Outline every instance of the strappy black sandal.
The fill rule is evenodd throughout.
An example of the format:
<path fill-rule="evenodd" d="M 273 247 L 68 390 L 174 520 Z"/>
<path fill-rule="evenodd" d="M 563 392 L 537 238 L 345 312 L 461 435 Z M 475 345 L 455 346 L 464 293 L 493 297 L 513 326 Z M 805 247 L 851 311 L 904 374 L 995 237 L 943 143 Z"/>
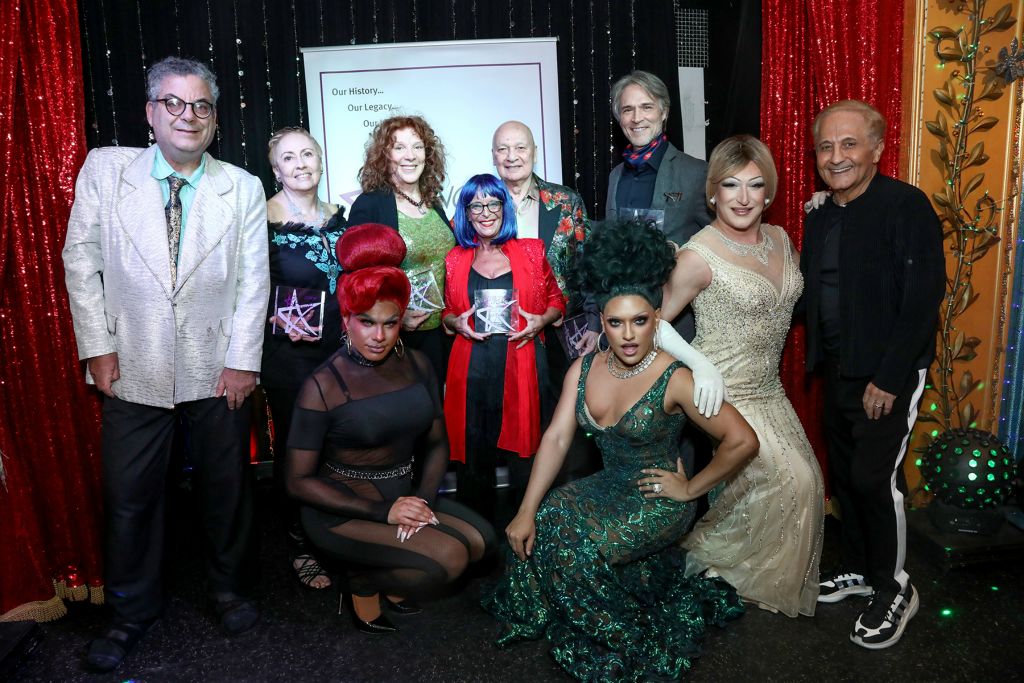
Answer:
<path fill-rule="evenodd" d="M 328 589 L 333 585 L 333 581 L 314 556 L 304 553 L 294 557 L 292 561 L 292 566 L 297 579 L 303 587 L 315 591 Z M 326 585 L 321 587 L 312 585 L 314 580 L 320 576 L 324 576 L 331 582 Z M 298 561 L 299 563 L 297 568 L 294 563 Z"/>

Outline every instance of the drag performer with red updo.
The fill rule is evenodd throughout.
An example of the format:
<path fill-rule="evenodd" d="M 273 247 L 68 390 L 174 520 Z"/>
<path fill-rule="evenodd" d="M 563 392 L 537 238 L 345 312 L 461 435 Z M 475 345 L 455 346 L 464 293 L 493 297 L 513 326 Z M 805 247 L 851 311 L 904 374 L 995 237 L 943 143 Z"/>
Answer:
<path fill-rule="evenodd" d="M 381 612 L 381 605 L 401 615 L 420 611 L 410 598 L 458 578 L 470 561 L 480 559 L 493 541 L 493 529 L 475 513 L 451 501 L 436 498 L 438 487 L 447 467 L 449 454 L 437 378 L 425 354 L 404 347 L 399 335 L 411 288 L 405 274 L 398 267 L 407 252 L 400 234 L 385 225 L 365 225 L 348 228 L 336 245 L 342 273 L 337 296 L 345 330 L 342 347 L 305 382 L 297 400 L 288 446 L 286 469 L 287 491 L 303 504 L 301 519 L 308 536 L 324 554 L 344 563 L 356 629 L 373 634 L 398 630 Z M 412 482 L 413 455 L 424 459 L 420 482 Z"/>

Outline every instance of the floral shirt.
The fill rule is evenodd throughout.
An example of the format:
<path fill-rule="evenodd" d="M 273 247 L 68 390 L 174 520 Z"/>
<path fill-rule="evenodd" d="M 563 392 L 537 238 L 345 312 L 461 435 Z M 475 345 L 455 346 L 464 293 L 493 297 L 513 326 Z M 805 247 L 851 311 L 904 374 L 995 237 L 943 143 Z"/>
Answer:
<path fill-rule="evenodd" d="M 534 174 L 534 181 L 539 191 L 540 201 L 544 211 L 556 211 L 557 224 L 547 250 L 547 259 L 552 268 L 559 286 L 568 301 L 567 309 L 571 312 L 582 306 L 582 293 L 569 291 L 566 281 L 569 269 L 590 233 L 591 227 L 581 196 L 569 187 L 545 181 Z M 538 219 L 542 222 L 546 219 L 542 216 Z"/>

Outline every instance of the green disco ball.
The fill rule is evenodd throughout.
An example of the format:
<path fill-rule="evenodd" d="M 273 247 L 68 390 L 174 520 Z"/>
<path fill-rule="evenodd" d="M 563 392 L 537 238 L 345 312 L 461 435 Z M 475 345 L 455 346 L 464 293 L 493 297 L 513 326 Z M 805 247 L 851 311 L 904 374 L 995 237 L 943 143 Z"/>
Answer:
<path fill-rule="evenodd" d="M 993 435 L 978 429 L 956 429 L 945 432 L 936 438 L 921 459 L 920 470 L 926 483 L 925 488 L 943 502 L 965 510 L 981 510 L 1001 506 L 1012 492 L 1015 465 L 1013 457 L 1008 448 Z"/>

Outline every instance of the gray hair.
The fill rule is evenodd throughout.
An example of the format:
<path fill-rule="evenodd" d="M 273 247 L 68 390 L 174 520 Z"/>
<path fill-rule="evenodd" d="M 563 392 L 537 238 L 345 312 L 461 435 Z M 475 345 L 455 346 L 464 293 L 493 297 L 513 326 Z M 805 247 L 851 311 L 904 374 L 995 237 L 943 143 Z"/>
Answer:
<path fill-rule="evenodd" d="M 149 100 L 156 100 L 162 93 L 158 90 L 165 78 L 172 76 L 197 76 L 205 81 L 215 105 L 220 95 L 215 76 L 208 66 L 196 60 L 170 56 L 163 59 L 150 66 L 147 72 L 147 96 Z"/>
<path fill-rule="evenodd" d="M 887 124 L 885 117 L 876 108 L 865 102 L 851 99 L 839 101 L 830 105 L 821 111 L 814 119 L 812 130 L 813 137 L 815 144 L 819 141 L 822 123 L 829 114 L 840 112 L 849 112 L 860 114 L 864 119 L 868 135 L 877 143 L 884 140 Z"/>
<path fill-rule="evenodd" d="M 641 70 L 635 70 L 615 82 L 611 89 L 611 108 L 615 119 L 619 122 L 621 113 L 620 99 L 623 90 L 630 85 L 636 85 L 642 88 L 655 99 L 666 114 L 670 108 L 670 97 L 668 89 L 664 82 L 657 76 L 649 72 Z"/>

